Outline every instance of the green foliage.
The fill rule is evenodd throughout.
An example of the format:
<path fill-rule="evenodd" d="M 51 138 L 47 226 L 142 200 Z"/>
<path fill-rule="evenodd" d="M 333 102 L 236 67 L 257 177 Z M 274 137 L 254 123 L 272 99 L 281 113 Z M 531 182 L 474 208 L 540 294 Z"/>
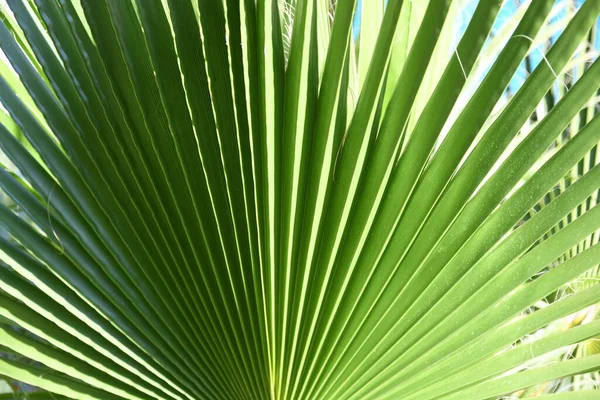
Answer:
<path fill-rule="evenodd" d="M 598 305 L 600 154 L 600 119 L 596 111 L 600 72 L 593 45 L 600 0 L 586 0 L 579 10 L 553 0 L 528 1 L 499 30 L 495 24 L 503 1 L 479 0 L 456 47 L 453 38 L 466 1 L 363 1 L 360 36 L 351 33 L 357 0 L 0 0 L 0 163 L 0 346 L 16 357 L 0 357 L 0 375 L 45 389 L 27 399 L 433 399 L 546 398 L 550 400 L 595 398 L 600 367 Z M 518 91 L 507 96 L 507 88 L 524 64 L 528 75 Z"/>

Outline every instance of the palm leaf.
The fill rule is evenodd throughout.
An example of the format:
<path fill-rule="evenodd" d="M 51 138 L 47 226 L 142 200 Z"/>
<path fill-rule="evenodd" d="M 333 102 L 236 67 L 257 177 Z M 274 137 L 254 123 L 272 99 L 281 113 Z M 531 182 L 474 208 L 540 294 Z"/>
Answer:
<path fill-rule="evenodd" d="M 479 0 L 470 14 L 464 1 L 362 1 L 360 35 L 352 35 L 357 0 L 8 0 L 1 4 L 0 43 L 0 147 L 8 161 L 0 165 L 0 187 L 14 205 L 0 207 L 0 307 L 0 344 L 17 356 L 0 359 L 0 375 L 46 389 L 27 398 L 124 399 L 483 399 L 507 396 L 576 399 L 596 398 L 596 390 L 582 380 L 600 371 L 600 358 L 593 345 L 600 332 L 594 309 L 600 302 L 600 287 L 594 284 L 598 269 L 600 119 L 595 108 L 600 72 L 593 49 L 582 52 L 580 47 L 594 42 L 600 0 L 586 0 L 578 10 L 556 6 L 552 0 L 527 1 L 501 29 L 496 25 L 503 1 Z M 459 14 L 469 21 L 455 47 L 453 37 Z M 528 74 L 516 92 L 513 78 L 524 66 Z M 536 65 L 532 62 L 543 43 L 548 43 Z"/>

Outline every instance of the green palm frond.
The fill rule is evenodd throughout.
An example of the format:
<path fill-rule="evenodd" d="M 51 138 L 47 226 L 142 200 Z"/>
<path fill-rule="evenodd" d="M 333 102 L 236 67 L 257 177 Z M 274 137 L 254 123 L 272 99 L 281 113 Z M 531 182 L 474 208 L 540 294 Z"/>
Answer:
<path fill-rule="evenodd" d="M 541 398 L 551 400 L 597 398 L 600 287 L 597 283 L 600 254 L 600 178 L 598 97 L 600 62 L 596 60 L 595 33 L 600 0 L 586 0 L 580 8 L 552 0 L 525 1 L 511 19 L 497 26 L 502 0 L 480 0 L 469 14 L 466 1 L 362 0 L 361 31 L 354 36 L 357 0 L 0 0 L 0 346 L 19 357 L 0 357 L 0 375 L 44 389 L 26 396 L 31 399 L 421 399 Z M 469 22 L 457 43 L 458 20 Z M 527 72 L 517 91 L 512 77 Z"/>

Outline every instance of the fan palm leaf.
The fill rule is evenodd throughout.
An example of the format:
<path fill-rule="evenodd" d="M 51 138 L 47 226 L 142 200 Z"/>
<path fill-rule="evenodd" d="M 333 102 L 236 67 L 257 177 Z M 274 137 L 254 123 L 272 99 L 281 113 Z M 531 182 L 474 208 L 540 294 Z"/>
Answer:
<path fill-rule="evenodd" d="M 452 38 L 467 1 L 362 1 L 360 34 L 353 34 L 357 0 L 7 0 L 0 4 L 0 105 L 1 188 L 12 203 L 0 208 L 0 322 L 0 346 L 14 356 L 0 358 L 0 375 L 45 389 L 29 398 L 120 399 L 484 399 L 511 396 L 568 399 L 596 398 L 599 393 L 587 384 L 572 385 L 567 393 L 552 393 L 547 382 L 577 381 L 600 370 L 600 355 L 592 348 L 600 329 L 593 310 L 600 301 L 600 287 L 591 279 L 580 287 L 572 282 L 597 276 L 600 228 L 598 147 L 600 120 L 594 107 L 600 82 L 600 66 L 591 47 L 582 57 L 581 46 L 593 42 L 600 0 L 587 0 L 556 23 L 552 16 L 566 12 L 552 0 L 527 1 L 501 30 L 496 27 L 502 0 L 478 0 L 457 45 Z M 528 75 L 516 91 L 513 78 L 525 63 Z M 574 357 L 556 357 L 578 347 Z"/>

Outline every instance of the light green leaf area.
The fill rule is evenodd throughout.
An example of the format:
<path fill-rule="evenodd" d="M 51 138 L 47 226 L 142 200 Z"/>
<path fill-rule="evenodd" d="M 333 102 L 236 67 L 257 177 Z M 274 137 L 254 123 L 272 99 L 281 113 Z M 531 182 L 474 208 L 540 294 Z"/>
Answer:
<path fill-rule="evenodd" d="M 8 394 L 13 393 L 13 391 L 9 384 L 5 381 L 0 381 L 0 394 Z"/>
<path fill-rule="evenodd" d="M 311 0 L 0 0 L 0 378 L 0 399 L 181 400 L 375 400 L 598 399 L 600 383 L 600 67 L 597 34 L 600 0 L 570 1 L 435 0 L 362 0 Z M 41 390 L 14 393 L 5 380 Z"/>

